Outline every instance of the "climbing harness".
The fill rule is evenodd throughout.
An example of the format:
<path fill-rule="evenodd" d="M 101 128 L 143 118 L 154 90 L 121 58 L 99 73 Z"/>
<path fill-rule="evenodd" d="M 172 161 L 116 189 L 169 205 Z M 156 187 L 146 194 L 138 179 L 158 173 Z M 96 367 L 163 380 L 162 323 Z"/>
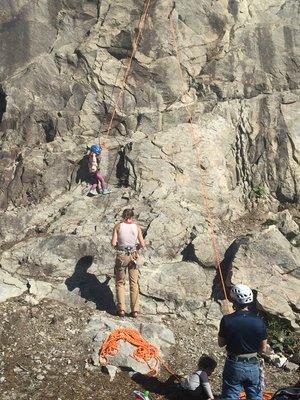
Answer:
<path fill-rule="evenodd" d="M 123 255 L 130 256 L 132 264 L 134 264 L 134 268 L 139 268 L 137 261 L 139 258 L 139 254 L 137 249 L 136 246 L 126 246 L 128 247 L 120 248 L 122 249 L 118 248 L 117 249 L 116 251 L 117 257 L 120 256 L 122 257 Z M 120 268 L 122 268 L 126 269 L 128 267 L 124 267 L 123 264 L 122 262 Z"/>

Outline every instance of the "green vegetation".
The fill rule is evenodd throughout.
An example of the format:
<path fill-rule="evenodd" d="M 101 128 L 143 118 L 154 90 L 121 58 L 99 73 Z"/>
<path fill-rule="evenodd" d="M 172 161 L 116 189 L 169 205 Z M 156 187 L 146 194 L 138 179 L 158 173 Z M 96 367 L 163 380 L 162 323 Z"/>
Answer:
<path fill-rule="evenodd" d="M 268 321 L 268 340 L 270 344 L 274 351 L 278 352 L 282 352 L 288 354 L 292 354 L 299 350 L 300 346 L 300 337 L 299 332 L 293 331 L 287 321 L 273 318 Z"/>
<path fill-rule="evenodd" d="M 255 186 L 257 187 L 253 187 L 252 191 L 254 192 L 256 196 L 260 198 L 265 196 L 266 194 L 266 189 L 262 186 Z"/>

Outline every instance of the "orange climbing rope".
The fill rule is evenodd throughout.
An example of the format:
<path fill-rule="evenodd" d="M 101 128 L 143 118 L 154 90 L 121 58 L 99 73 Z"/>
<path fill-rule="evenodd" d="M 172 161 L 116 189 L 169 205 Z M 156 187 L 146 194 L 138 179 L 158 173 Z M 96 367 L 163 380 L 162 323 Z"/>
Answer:
<path fill-rule="evenodd" d="M 200 186 L 201 197 L 203 198 L 208 221 L 210 236 L 211 241 L 214 254 L 215 262 L 219 275 L 226 302 L 226 306 L 228 313 L 230 310 L 229 303 L 224 279 L 221 267 L 221 261 L 220 252 L 217 243 L 216 236 L 214 230 L 214 226 L 212 214 L 209 205 L 208 197 L 208 193 L 204 183 L 202 179 L 201 168 L 202 170 L 202 165 L 199 147 L 199 141 L 196 140 L 197 136 L 195 127 L 192 122 L 193 120 L 193 115 L 187 104 L 185 107 L 187 112 L 189 127 L 196 158 L 197 166 L 199 168 Z M 187 94 L 187 90 L 185 90 L 184 83 L 184 78 L 182 68 L 182 63 L 181 54 L 178 43 L 176 27 L 172 19 L 172 15 L 173 9 L 172 10 L 168 17 L 170 24 L 170 29 L 172 34 L 177 61 L 181 85 L 182 97 Z"/>
<path fill-rule="evenodd" d="M 161 360 L 158 348 L 145 340 L 141 335 L 139 331 L 133 328 L 125 327 L 120 327 L 112 331 L 102 345 L 99 353 L 100 357 L 100 362 L 107 363 L 108 356 L 112 356 L 116 355 L 119 349 L 118 341 L 122 340 L 125 341 L 137 347 L 136 348 L 131 356 L 135 359 L 140 362 L 145 362 L 148 366 L 150 370 L 149 374 L 155 375 L 158 371 L 158 365 Z M 149 364 L 150 360 L 154 360 L 154 367 Z"/>
<path fill-rule="evenodd" d="M 202 181 L 201 168 L 202 165 L 199 148 L 196 138 L 196 131 L 194 126 L 192 123 L 193 116 L 190 108 L 186 105 L 185 107 L 187 112 L 189 125 L 198 168 L 199 168 L 200 184 L 200 189 L 203 197 L 210 229 L 211 242 L 215 257 L 215 262 L 220 278 L 228 311 L 230 310 L 223 274 L 221 268 L 221 258 L 214 230 L 213 220 L 208 201 L 208 195 L 207 190 Z M 107 138 L 109 138 L 110 131 L 111 131 L 117 108 L 124 92 L 128 77 L 131 69 L 132 63 L 137 51 L 139 42 L 141 38 L 145 23 L 146 18 L 150 7 L 151 0 L 145 0 L 143 10 L 138 25 L 137 32 L 132 45 L 132 52 L 127 65 L 120 87 L 120 91 L 115 102 L 115 103 L 107 130 Z M 184 88 L 184 78 L 182 68 L 181 54 L 179 49 L 175 24 L 172 19 L 172 11 L 169 16 L 170 25 L 174 43 L 174 46 L 178 63 L 178 67 L 181 83 L 182 97 L 188 92 Z M 105 140 L 100 144 L 102 148 L 107 146 L 107 141 Z"/>
<path fill-rule="evenodd" d="M 132 52 L 130 57 L 125 71 L 124 76 L 120 85 L 120 91 L 116 99 L 115 103 L 110 120 L 107 131 L 107 137 L 108 139 L 112 127 L 116 112 L 118 106 L 125 88 L 127 81 L 131 68 L 133 60 L 135 57 L 142 34 L 144 28 L 145 22 L 150 6 L 151 0 L 145 0 L 144 5 L 143 11 L 140 18 L 137 29 L 137 32 L 133 40 L 132 47 Z M 101 137 L 100 140 L 100 147 L 107 147 L 107 142 L 105 139 L 101 144 Z"/>
<path fill-rule="evenodd" d="M 133 328 L 125 327 L 119 327 L 112 331 L 107 338 L 103 343 L 99 351 L 100 363 L 105 365 L 108 361 L 108 357 L 116 355 L 118 353 L 119 347 L 118 342 L 121 340 L 126 341 L 137 347 L 130 356 L 140 362 L 146 363 L 149 369 L 148 375 L 155 375 L 158 373 L 158 369 L 159 363 L 173 376 L 177 379 L 181 379 L 160 356 L 158 348 L 154 345 L 145 340 L 141 335 L 139 331 Z M 150 365 L 150 360 L 154 360 L 154 365 Z"/>
<path fill-rule="evenodd" d="M 99 143 L 100 147 L 105 148 L 107 147 L 109 138 L 110 132 L 112 128 L 116 112 L 118 106 L 125 88 L 129 74 L 131 69 L 132 63 L 137 51 L 144 27 L 146 18 L 147 17 L 151 1 L 152 0 L 144 0 L 144 7 L 138 24 L 137 31 L 132 43 L 132 52 L 130 57 L 122 80 L 120 86 L 120 91 L 117 97 L 112 113 L 106 134 L 106 138 L 101 141 L 101 136 L 99 139 Z M 107 179 L 107 183 L 109 183 L 110 179 L 118 157 L 118 152 L 117 152 L 111 169 Z M 103 214 L 102 218 L 104 218 L 107 209 L 109 204 L 109 196 L 107 196 L 105 211 Z"/>

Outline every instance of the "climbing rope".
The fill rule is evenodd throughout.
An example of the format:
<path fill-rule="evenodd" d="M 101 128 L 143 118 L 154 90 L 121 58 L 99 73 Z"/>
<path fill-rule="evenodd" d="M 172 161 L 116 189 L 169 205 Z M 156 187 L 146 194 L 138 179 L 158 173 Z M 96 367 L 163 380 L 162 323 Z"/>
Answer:
<path fill-rule="evenodd" d="M 197 135 L 195 127 L 193 124 L 193 114 L 191 110 L 188 105 L 185 105 L 186 112 L 187 112 L 190 135 L 192 139 L 193 147 L 195 151 L 196 163 L 199 170 L 200 186 L 201 197 L 203 198 L 205 208 L 207 216 L 211 242 L 214 254 L 215 263 L 220 279 L 225 298 L 227 311 L 230 312 L 230 308 L 227 293 L 224 279 L 221 266 L 221 260 L 219 248 L 217 244 L 216 236 L 214 231 L 214 227 L 213 218 L 210 208 L 208 198 L 208 194 L 207 190 L 203 181 L 201 172 L 202 166 L 201 158 L 199 148 L 199 139 L 197 142 Z M 187 93 L 187 90 L 185 90 L 184 79 L 182 68 L 182 59 L 177 37 L 178 35 L 174 22 L 172 18 L 172 14 L 174 9 L 174 6 L 171 12 L 168 17 L 175 50 L 181 84 L 182 99 Z"/>
<path fill-rule="evenodd" d="M 145 0 L 144 5 L 143 11 L 140 18 L 137 29 L 137 32 L 133 40 L 132 47 L 132 52 L 130 57 L 125 71 L 124 76 L 120 85 L 120 91 L 116 99 L 108 127 L 106 135 L 108 140 L 118 106 L 125 89 L 125 88 L 132 64 L 135 57 L 145 24 L 145 22 L 150 6 L 151 0 Z M 101 144 L 101 137 L 100 140 L 100 147 L 107 147 L 107 141 L 103 140 Z"/>
<path fill-rule="evenodd" d="M 108 146 L 108 142 L 110 133 L 112 128 L 116 112 L 118 106 L 125 89 L 126 84 L 130 73 L 132 64 L 135 57 L 145 24 L 149 9 L 151 0 L 145 0 L 142 14 L 141 14 L 137 29 L 137 32 L 133 40 L 132 45 L 132 52 L 127 65 L 120 87 L 120 91 L 115 102 L 115 103 L 110 120 L 106 134 L 106 138 L 102 141 L 100 136 L 99 141 L 100 147 L 105 148 Z M 117 161 L 118 155 L 118 151 L 115 157 L 113 163 L 106 180 L 107 184 L 109 184 L 111 177 Z M 105 207 L 103 215 L 102 220 L 106 214 L 107 209 L 109 204 L 109 194 L 105 203 Z"/>
<path fill-rule="evenodd" d="M 226 302 L 226 306 L 229 313 L 230 309 L 224 279 L 221 267 L 221 260 L 220 253 L 214 231 L 213 217 L 209 206 L 207 190 L 202 180 L 201 170 L 202 166 L 199 148 L 199 144 L 196 139 L 197 136 L 195 128 L 192 122 L 193 120 L 193 115 L 188 105 L 185 105 L 188 117 L 189 127 L 195 153 L 197 165 L 199 169 L 200 185 L 200 190 L 203 198 L 207 216 L 211 241 L 214 254 L 215 262 L 220 279 Z M 152 0 L 145 0 L 143 10 L 138 25 L 136 34 L 132 44 L 132 52 L 127 65 L 120 87 L 120 91 L 115 102 L 115 103 L 107 130 L 107 140 L 104 140 L 101 144 L 101 137 L 100 142 L 101 147 L 106 147 L 107 143 L 113 124 L 118 105 L 124 92 L 133 61 L 135 57 L 145 24 L 146 17 L 147 17 L 151 1 Z M 173 8 L 168 17 L 174 44 L 181 84 L 182 98 L 187 92 L 184 87 L 184 78 L 182 68 L 182 64 L 181 55 L 178 43 L 176 28 L 172 18 Z"/>
<path fill-rule="evenodd" d="M 140 362 L 144 362 L 148 366 L 149 370 L 148 375 L 155 376 L 158 372 L 159 363 L 173 376 L 177 379 L 181 379 L 160 356 L 158 348 L 144 339 L 141 335 L 139 331 L 133 328 L 125 327 L 119 327 L 112 331 L 103 343 L 99 351 L 100 363 L 107 364 L 109 356 L 115 356 L 119 350 L 119 346 L 118 342 L 121 340 L 125 341 L 136 347 L 131 356 L 133 358 Z M 154 360 L 154 365 L 150 365 L 150 360 Z"/>
<path fill-rule="evenodd" d="M 146 363 L 150 370 L 149 374 L 156 375 L 158 371 L 158 366 L 161 359 L 159 355 L 159 351 L 157 347 L 146 341 L 141 335 L 139 331 L 133 328 L 125 327 L 120 327 L 112 331 L 102 345 L 99 353 L 100 357 L 100 362 L 107 363 L 108 356 L 113 356 L 117 354 L 119 349 L 119 344 L 117 343 L 121 340 L 125 341 L 137 347 L 130 356 L 140 362 Z M 154 360 L 154 367 L 149 364 L 150 360 Z"/>

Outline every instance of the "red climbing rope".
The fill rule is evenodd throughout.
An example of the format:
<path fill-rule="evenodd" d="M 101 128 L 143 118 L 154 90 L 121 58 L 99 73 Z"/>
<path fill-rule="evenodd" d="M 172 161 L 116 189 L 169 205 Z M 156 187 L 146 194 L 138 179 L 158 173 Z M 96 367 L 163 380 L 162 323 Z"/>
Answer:
<path fill-rule="evenodd" d="M 200 188 L 206 211 L 209 224 L 211 241 L 215 257 L 215 262 L 219 275 L 225 298 L 228 311 L 230 310 L 223 274 L 221 268 L 221 261 L 220 252 L 217 243 L 216 236 L 214 232 L 214 227 L 212 214 L 209 206 L 207 190 L 202 180 L 201 169 L 201 160 L 199 148 L 196 138 L 197 137 L 194 125 L 192 124 L 193 116 L 190 109 L 187 105 L 185 106 L 188 116 L 188 121 L 197 163 L 197 167 L 199 168 L 200 184 Z M 116 100 L 108 127 L 107 132 L 107 138 L 109 138 L 116 112 L 118 106 L 125 88 L 132 64 L 137 51 L 144 27 L 146 18 L 150 7 L 151 0 L 145 0 L 143 10 L 138 25 L 137 32 L 133 41 L 132 48 L 132 52 L 130 57 L 120 86 L 121 88 Z M 182 68 L 181 53 L 178 44 L 176 28 L 170 14 L 169 17 L 170 25 L 178 64 L 178 68 L 181 82 L 182 97 L 186 94 L 186 90 L 184 88 L 184 78 Z M 101 147 L 106 147 L 108 141 L 104 140 L 101 144 L 100 142 Z"/>
<path fill-rule="evenodd" d="M 108 139 L 112 127 L 116 112 L 118 106 L 124 91 L 131 68 L 134 59 L 138 48 L 139 42 L 141 38 L 145 23 L 146 18 L 150 7 L 151 0 L 145 0 L 144 5 L 143 11 L 140 18 L 137 29 L 137 32 L 134 38 L 132 45 L 132 52 L 127 65 L 120 87 L 120 91 L 116 99 L 115 103 L 110 120 L 107 131 L 107 137 Z M 106 147 L 108 141 L 104 140 L 101 144 L 101 137 L 100 140 L 100 147 Z"/>
<path fill-rule="evenodd" d="M 228 298 L 224 279 L 221 267 L 221 260 L 219 248 L 217 244 L 216 236 L 214 230 L 213 216 L 210 209 L 207 190 L 203 181 L 201 171 L 202 165 L 199 147 L 199 141 L 196 140 L 197 136 L 195 127 L 192 122 L 193 120 L 193 114 L 187 104 L 185 107 L 187 112 L 190 134 L 192 139 L 193 147 L 195 150 L 195 155 L 198 169 L 199 169 L 200 184 L 200 188 L 201 196 L 203 199 L 208 221 L 211 242 L 214 254 L 215 262 L 219 275 L 226 302 L 226 306 L 228 313 L 230 310 Z M 181 86 L 182 96 L 186 95 L 187 92 L 184 87 L 184 78 L 182 68 L 182 63 L 180 50 L 178 44 L 177 33 L 175 25 L 172 19 L 172 11 L 168 17 L 170 24 L 170 29 L 172 34 L 177 61 L 178 65 L 178 69 L 181 82 Z"/>

